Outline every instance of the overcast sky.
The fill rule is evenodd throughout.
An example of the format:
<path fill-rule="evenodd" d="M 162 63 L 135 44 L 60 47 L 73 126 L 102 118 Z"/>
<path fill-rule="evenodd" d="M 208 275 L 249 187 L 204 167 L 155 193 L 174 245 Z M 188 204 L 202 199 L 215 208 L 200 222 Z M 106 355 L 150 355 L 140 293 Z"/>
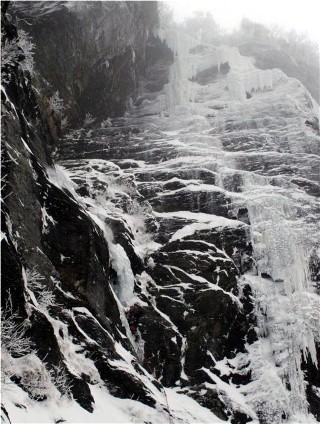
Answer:
<path fill-rule="evenodd" d="M 167 2 L 174 11 L 176 20 L 181 21 L 186 17 L 191 16 L 194 10 L 207 10 L 211 12 L 216 22 L 226 29 L 230 29 L 239 25 L 242 18 L 246 17 L 253 21 L 265 24 L 276 24 L 288 29 L 294 29 L 300 32 L 307 32 L 310 39 L 319 43 L 320 37 L 320 0 L 175 0 Z"/>

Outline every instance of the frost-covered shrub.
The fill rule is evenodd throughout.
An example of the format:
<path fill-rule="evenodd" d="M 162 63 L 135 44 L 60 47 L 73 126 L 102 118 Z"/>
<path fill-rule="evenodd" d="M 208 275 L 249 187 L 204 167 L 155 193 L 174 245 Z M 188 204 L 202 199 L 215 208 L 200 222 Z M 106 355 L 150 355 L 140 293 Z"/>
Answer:
<path fill-rule="evenodd" d="M 63 99 L 60 98 L 60 95 L 58 91 L 56 91 L 49 99 L 48 98 L 51 109 L 60 117 L 62 117 L 63 112 L 65 109 L 65 107 L 63 103 Z"/>
<path fill-rule="evenodd" d="M 66 130 L 68 128 L 69 124 L 67 117 L 63 117 L 61 120 L 61 128 L 62 130 Z"/>
<path fill-rule="evenodd" d="M 31 397 L 36 400 L 44 400 L 48 398 L 52 386 L 51 375 L 47 370 L 44 364 L 34 355 L 27 358 L 22 367 L 21 371 L 17 373 L 19 384 L 29 395 Z"/>
<path fill-rule="evenodd" d="M 20 29 L 19 31 L 18 29 L 18 44 L 19 46 L 23 51 L 25 57 L 21 63 L 22 69 L 31 73 L 33 72 L 34 68 L 34 55 L 35 45 L 32 41 L 32 39 L 30 35 L 25 32 L 25 31 Z"/>
<path fill-rule="evenodd" d="M 88 112 L 85 116 L 85 118 L 83 122 L 83 127 L 85 128 L 87 127 L 96 121 L 96 119 L 89 113 Z"/>
<path fill-rule="evenodd" d="M 51 306 L 56 306 L 56 301 L 55 296 L 52 290 L 46 288 L 43 282 L 44 278 L 43 276 L 39 274 L 37 270 L 34 267 L 31 271 L 29 268 L 26 272 L 27 284 L 27 288 L 33 293 L 38 304 L 37 306 L 41 309 L 46 309 Z"/>
<path fill-rule="evenodd" d="M 18 313 L 12 313 L 12 307 L 11 300 L 10 297 L 7 303 L 4 308 L 1 308 L 1 335 L 2 343 L 1 348 L 6 350 L 9 354 L 15 357 L 20 357 L 30 353 L 32 348 L 32 344 L 30 338 L 26 337 L 26 331 L 28 327 L 26 321 L 19 322 L 19 318 Z"/>
<path fill-rule="evenodd" d="M 34 58 L 33 58 L 35 46 L 30 36 L 23 30 L 18 30 L 18 38 L 11 40 L 6 39 L 5 35 L 2 31 L 1 38 L 2 42 L 1 55 L 2 79 L 7 82 L 8 78 L 8 74 L 5 70 L 7 66 L 14 66 L 19 63 L 23 70 L 32 73 L 34 69 Z"/>
<path fill-rule="evenodd" d="M 32 268 L 34 269 L 28 269 L 26 270 L 27 284 L 29 289 L 33 291 L 37 291 L 42 290 L 43 286 L 43 280 L 46 278 L 40 274 L 36 269 L 36 267 Z"/>
<path fill-rule="evenodd" d="M 58 389 L 61 394 L 67 396 L 67 397 L 71 397 L 71 392 L 72 384 L 68 379 L 67 373 L 66 372 L 63 366 L 59 366 L 53 367 L 53 369 L 51 372 L 51 379 L 56 388 Z"/>
<path fill-rule="evenodd" d="M 79 140 L 82 135 L 83 130 L 81 129 L 75 129 L 70 131 L 64 136 L 68 139 Z"/>
<path fill-rule="evenodd" d="M 19 358 L 26 356 L 32 351 L 32 343 L 29 337 L 26 336 L 26 331 L 28 327 L 26 321 L 21 321 L 17 312 L 13 313 L 12 309 L 11 296 L 9 298 L 5 306 L 1 310 L 1 380 L 2 384 L 7 384 L 11 382 L 11 378 L 15 375 L 15 361 Z"/>
<path fill-rule="evenodd" d="M 44 362 L 42 362 L 33 350 L 33 344 L 30 338 L 26 336 L 26 332 L 28 325 L 26 321 L 19 322 L 19 318 L 18 313 L 13 313 L 11 298 L 9 295 L 9 299 L 4 308 L 1 308 L 1 335 L 2 339 L 1 350 L 1 381 L 3 390 L 9 389 L 10 385 L 16 383 L 32 398 L 39 401 L 44 400 L 53 395 L 54 391 L 54 387 L 63 395 L 70 397 L 72 385 L 63 366 L 58 366 L 54 367 L 49 371 Z M 29 279 L 27 285 L 31 289 L 35 292 L 43 289 L 43 277 L 35 270 L 28 270 L 26 273 Z M 41 304 L 46 306 L 53 303 L 52 298 L 48 291 L 45 290 L 41 298 Z"/>
<path fill-rule="evenodd" d="M 111 126 L 112 124 L 112 123 L 110 119 L 111 118 L 108 118 L 106 119 L 101 122 L 101 128 L 106 128 Z"/>
<path fill-rule="evenodd" d="M 16 64 L 22 52 L 18 49 L 18 47 L 17 40 L 7 40 L 6 41 L 4 32 L 2 32 L 1 35 L 2 46 L 1 51 L 1 64 L 2 68 L 3 68 L 8 65 L 12 66 Z"/>

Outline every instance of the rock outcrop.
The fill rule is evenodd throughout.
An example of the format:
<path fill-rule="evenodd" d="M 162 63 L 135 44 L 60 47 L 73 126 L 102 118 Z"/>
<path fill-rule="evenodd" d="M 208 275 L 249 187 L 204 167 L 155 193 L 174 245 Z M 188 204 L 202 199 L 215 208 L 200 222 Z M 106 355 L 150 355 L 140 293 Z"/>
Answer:
<path fill-rule="evenodd" d="M 63 100 L 70 126 L 83 124 L 87 114 L 91 115 L 93 120 L 100 120 L 125 114 L 128 102 L 137 97 L 137 90 L 146 69 L 146 43 L 158 19 L 156 2 L 74 2 L 62 1 L 60 2 L 18 2 L 13 5 L 15 14 L 22 18 L 21 23 L 33 39 L 36 45 L 35 53 L 36 67 L 44 81 L 41 86 L 51 95 L 58 90 Z"/>
<path fill-rule="evenodd" d="M 74 398 L 84 408 L 92 413 L 94 401 L 88 385 L 98 378 L 110 385 L 110 391 L 118 396 L 137 399 L 151 406 L 155 401 L 139 377 L 139 365 L 136 378 L 111 364 L 112 360 L 121 362 L 121 356 L 115 347 L 118 342 L 129 354 L 132 348 L 126 336 L 125 322 L 110 284 L 112 276 L 107 242 L 102 231 L 68 189 L 62 189 L 50 174 L 52 163 L 52 151 L 57 145 L 58 123 L 53 127 L 54 113 L 31 85 L 30 75 L 23 73 L 18 62 L 4 70 L 8 77 L 2 92 L 2 142 L 4 188 L 3 195 L 3 262 L 2 305 L 8 308 L 7 312 L 16 316 L 18 322 L 27 316 L 26 337 L 30 337 L 31 345 L 35 350 L 36 356 L 30 346 L 30 367 L 36 367 L 38 358 L 46 363 L 47 372 L 54 377 L 57 369 L 65 375 L 65 385 L 69 387 Z M 66 354 L 68 343 L 78 347 L 77 366 Z M 90 355 L 97 376 L 87 374 L 83 364 Z M 27 389 L 19 372 L 9 378 L 17 380 L 21 387 L 32 394 L 34 388 Z M 3 27 L 6 32 L 8 23 L 5 19 Z M 44 389 L 42 399 L 48 396 Z"/>

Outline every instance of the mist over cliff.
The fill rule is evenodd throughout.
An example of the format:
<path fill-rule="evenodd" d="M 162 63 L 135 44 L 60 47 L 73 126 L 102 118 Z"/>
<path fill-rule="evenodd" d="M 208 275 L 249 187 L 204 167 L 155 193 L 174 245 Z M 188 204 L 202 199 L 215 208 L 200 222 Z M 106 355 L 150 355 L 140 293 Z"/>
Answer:
<path fill-rule="evenodd" d="M 195 20 L 177 26 L 158 2 L 49 2 L 2 2 L 2 419 L 4 423 L 112 422 L 161 423 L 312 423 L 320 419 L 320 357 L 319 134 L 319 76 L 312 45 L 304 49 L 262 27 L 246 20 L 237 34 L 223 34 L 210 16 L 198 14 Z"/>

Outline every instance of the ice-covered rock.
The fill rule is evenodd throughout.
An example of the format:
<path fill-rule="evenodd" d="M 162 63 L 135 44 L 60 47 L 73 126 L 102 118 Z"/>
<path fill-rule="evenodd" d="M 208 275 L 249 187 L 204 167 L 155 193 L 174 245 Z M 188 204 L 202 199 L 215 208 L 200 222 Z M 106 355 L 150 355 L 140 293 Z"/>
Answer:
<path fill-rule="evenodd" d="M 36 357 L 9 358 L 9 368 L 22 363 L 10 377 L 14 384 L 14 392 L 7 392 L 4 402 L 9 415 L 17 420 L 38 419 L 103 421 L 106 408 L 115 419 L 139 422 L 218 422 L 222 420 L 236 423 L 313 422 L 319 418 L 319 299 L 316 283 L 319 273 L 319 135 L 315 127 L 318 106 L 300 82 L 278 69 L 257 70 L 251 58 L 241 55 L 235 47 L 201 44 L 181 32 L 160 32 L 150 38 L 145 73 L 138 95 L 131 97 L 126 117 L 111 119 L 107 110 L 101 127 L 72 131 L 57 145 L 49 138 L 55 149 L 54 156 L 41 145 L 40 134 L 46 133 L 46 118 L 27 114 L 37 105 L 18 68 L 11 72 L 21 84 L 4 86 L 4 118 L 5 149 L 9 186 L 14 188 L 15 196 L 7 196 L 4 211 L 4 253 L 11 270 L 4 273 L 4 300 L 8 301 L 8 289 L 21 321 L 28 317 L 28 336 L 36 346 Z M 25 365 L 48 369 L 45 408 L 27 396 Z M 89 4 L 39 2 L 40 17 L 86 15 Z M 63 373 L 76 402 L 57 394 L 57 379 Z M 132 331 L 128 310 L 134 304 L 142 310 L 137 331 Z M 115 9 L 131 23 L 130 6 L 122 2 L 103 6 Z M 135 47 L 127 53 L 135 67 L 139 61 L 139 51 Z M 53 411 L 60 406 L 59 417 Z"/>

